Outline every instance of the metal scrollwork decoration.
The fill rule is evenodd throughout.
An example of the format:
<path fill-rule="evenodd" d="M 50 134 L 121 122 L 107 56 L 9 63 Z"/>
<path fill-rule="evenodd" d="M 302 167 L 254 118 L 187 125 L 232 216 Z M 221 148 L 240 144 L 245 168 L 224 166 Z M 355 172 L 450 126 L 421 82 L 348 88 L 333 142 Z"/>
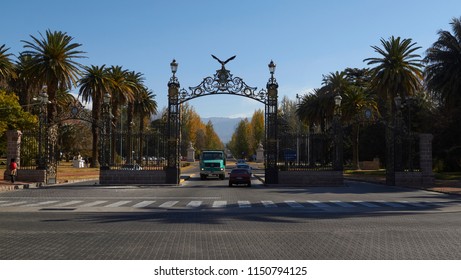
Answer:
<path fill-rule="evenodd" d="M 182 103 L 198 97 L 214 94 L 230 94 L 244 96 L 266 104 L 267 90 L 261 89 L 258 93 L 256 87 L 250 87 L 239 77 L 235 77 L 225 68 L 225 64 L 237 57 L 235 55 L 224 61 L 223 61 L 213 55 L 211 56 L 221 64 L 221 69 L 217 70 L 213 77 L 206 77 L 197 87 L 189 87 L 190 92 L 183 88 L 179 93 L 179 103 Z"/>

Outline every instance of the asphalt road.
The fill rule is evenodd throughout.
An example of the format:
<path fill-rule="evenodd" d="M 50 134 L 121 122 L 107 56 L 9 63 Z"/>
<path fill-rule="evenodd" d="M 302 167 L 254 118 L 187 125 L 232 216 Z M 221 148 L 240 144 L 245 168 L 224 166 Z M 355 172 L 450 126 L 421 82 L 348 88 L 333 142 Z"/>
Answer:
<path fill-rule="evenodd" d="M 307 188 L 283 186 L 267 187 L 255 179 L 252 187 L 227 187 L 228 182 L 215 179 L 201 181 L 194 176 L 180 186 L 99 186 L 88 183 L 0 193 L 0 259 L 135 259 L 332 259 L 461 259 L 461 197 L 416 190 L 363 183 L 349 182 L 343 187 L 316 187 Z"/>

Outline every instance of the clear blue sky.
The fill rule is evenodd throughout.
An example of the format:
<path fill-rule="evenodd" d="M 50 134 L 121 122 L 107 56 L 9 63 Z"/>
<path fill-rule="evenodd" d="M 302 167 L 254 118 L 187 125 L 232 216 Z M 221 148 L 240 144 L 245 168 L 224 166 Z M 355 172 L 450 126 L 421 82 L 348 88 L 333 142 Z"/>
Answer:
<path fill-rule="evenodd" d="M 413 39 L 421 48 L 421 55 L 437 38 L 437 30 L 451 30 L 449 23 L 453 17 L 461 17 L 461 0 L 420 0 L 356 1 L 324 0 L 320 1 L 298 0 L 260 0 L 212 1 L 198 0 L 152 1 L 86 0 L 75 1 L 49 0 L 8 0 L 1 3 L 2 25 L 0 32 L 0 45 L 5 44 L 15 56 L 24 49 L 21 40 L 29 40 L 31 35 L 38 36 L 48 29 L 63 31 L 75 38 L 88 58 L 78 61 L 86 65 L 120 65 L 128 69 L 144 73 L 147 86 L 155 92 L 160 109 L 167 105 L 167 83 L 171 75 L 169 64 L 174 57 L 179 63 L 178 76 L 182 87 L 197 86 L 206 76 L 212 76 L 221 66 L 211 57 L 211 53 L 224 60 L 236 54 L 236 58 L 225 66 L 233 75 L 241 77 L 248 85 L 263 88 L 269 77 L 267 65 L 272 58 L 277 65 L 275 77 L 279 84 L 279 97 L 287 96 L 294 101 L 296 94 L 304 94 L 311 89 L 321 86 L 322 75 L 352 67 L 366 67 L 363 59 L 376 56 L 370 46 L 380 44 L 380 39 L 395 36 Z M 190 103 L 202 117 L 231 116 L 251 116 L 255 109 L 264 109 L 261 103 L 245 98 L 225 95 L 217 97 L 210 96 L 196 99 Z"/>

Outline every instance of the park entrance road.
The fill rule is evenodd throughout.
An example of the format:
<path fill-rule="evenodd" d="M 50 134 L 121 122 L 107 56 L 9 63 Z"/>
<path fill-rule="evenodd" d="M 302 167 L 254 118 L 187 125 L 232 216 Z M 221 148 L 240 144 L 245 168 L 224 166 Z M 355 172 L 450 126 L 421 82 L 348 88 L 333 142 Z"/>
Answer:
<path fill-rule="evenodd" d="M 111 187 L 84 185 L 72 185 L 0 193 L 0 259 L 135 259 L 340 259 L 461 259 L 461 197 L 424 191 L 353 182 L 347 182 L 346 186 L 333 188 L 297 188 L 286 186 L 266 187 L 254 180 L 252 188 L 227 186 L 228 181 L 214 180 L 201 181 L 192 177 L 181 186 L 125 186 Z"/>

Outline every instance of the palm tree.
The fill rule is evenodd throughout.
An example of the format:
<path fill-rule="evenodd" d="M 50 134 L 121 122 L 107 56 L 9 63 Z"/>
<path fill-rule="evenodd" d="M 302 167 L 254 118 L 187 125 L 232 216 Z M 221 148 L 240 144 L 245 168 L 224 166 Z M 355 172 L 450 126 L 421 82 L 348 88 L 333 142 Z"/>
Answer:
<path fill-rule="evenodd" d="M 341 104 L 342 118 L 345 122 L 349 123 L 352 127 L 351 135 L 352 139 L 352 169 L 360 169 L 359 162 L 359 143 L 360 127 L 363 115 L 366 109 L 370 109 L 373 115 L 378 115 L 378 109 L 376 101 L 372 97 L 372 96 L 365 93 L 365 89 L 356 86 L 352 86 L 347 90 L 343 93 L 343 99 Z"/>
<path fill-rule="evenodd" d="M 123 105 L 127 104 L 127 102 L 134 100 L 134 96 L 132 84 L 127 77 L 129 72 L 125 70 L 120 66 L 111 66 L 108 70 L 108 74 L 111 81 L 109 89 L 111 96 L 111 112 L 113 117 L 112 122 L 114 128 L 117 128 L 120 120 L 122 108 Z M 115 137 L 112 137 L 112 154 L 115 155 Z M 114 159 L 116 157 L 111 157 Z"/>
<path fill-rule="evenodd" d="M 413 53 L 421 48 L 415 46 L 411 39 L 405 39 L 401 40 L 400 37 L 395 38 L 393 35 L 388 41 L 381 39 L 383 49 L 376 46 L 371 47 L 383 57 L 365 59 L 364 61 L 368 61 L 368 65 L 377 65 L 371 71 L 372 76 L 371 85 L 372 89 L 385 100 L 388 114 L 386 135 L 387 163 L 386 167 L 389 172 L 387 172 L 387 183 L 393 185 L 395 183 L 394 170 L 400 171 L 402 167 L 401 164 L 401 146 L 400 142 L 395 142 L 393 128 L 396 105 L 393 101 L 395 97 L 399 96 L 403 99 L 406 97 L 411 96 L 421 88 L 422 76 L 422 64 L 420 55 Z"/>
<path fill-rule="evenodd" d="M 422 47 L 415 47 L 416 43 L 412 43 L 412 39 L 405 39 L 401 40 L 401 38 L 392 36 L 388 41 L 381 39 L 383 49 L 376 46 L 371 46 L 375 51 L 383 57 L 375 58 L 368 58 L 364 60 L 369 65 L 377 65 L 370 70 L 372 75 L 371 86 L 384 100 L 391 101 L 398 95 L 403 98 L 413 95 L 421 87 L 422 77 L 422 63 L 420 55 L 413 53 Z"/>
<path fill-rule="evenodd" d="M 42 88 L 43 87 L 33 83 L 33 79 L 29 78 L 29 70 L 33 62 L 32 57 L 28 55 L 21 53 L 18 58 L 18 60 L 16 63 L 16 68 L 17 76 L 12 82 L 12 86 L 14 90 L 18 94 L 21 105 L 24 105 L 27 111 L 30 111 L 30 105 L 32 98 L 38 96 Z"/>
<path fill-rule="evenodd" d="M 92 116 L 93 120 L 92 127 L 93 142 L 92 147 L 92 154 L 91 167 L 97 167 L 99 155 L 98 156 L 99 138 L 99 125 L 101 118 L 101 106 L 103 99 L 105 93 L 109 92 L 109 88 L 111 84 L 111 80 L 109 77 L 108 72 L 104 65 L 98 66 L 91 65 L 90 67 L 85 67 L 83 75 L 79 82 L 79 97 L 82 97 L 83 102 L 88 102 L 92 101 Z"/>
<path fill-rule="evenodd" d="M 312 128 L 316 125 L 320 126 L 320 127 L 323 132 L 326 126 L 325 120 L 329 109 L 329 99 L 327 95 L 323 89 L 314 89 L 312 93 L 304 95 L 296 111 L 299 118 L 308 124 Z"/>
<path fill-rule="evenodd" d="M 25 43 L 24 48 L 28 49 L 22 54 L 32 56 L 32 61 L 29 70 L 29 78 L 38 86 L 46 85 L 49 100 L 48 109 L 48 122 L 53 123 L 57 113 L 57 93 L 59 89 L 70 89 L 76 84 L 80 74 L 81 64 L 75 61 L 75 59 L 83 58 L 83 52 L 77 49 L 82 45 L 77 43 L 72 42 L 74 38 L 68 35 L 64 32 L 47 30 L 44 37 L 40 32 L 40 39 L 31 35 L 32 41 L 21 41 Z"/>
<path fill-rule="evenodd" d="M 429 89 L 440 95 L 440 100 L 446 109 L 451 110 L 460 107 L 461 103 L 461 17 L 459 18 L 453 18 L 451 23 L 453 34 L 448 31 L 442 30 L 438 31 L 439 38 L 426 52 L 425 62 L 427 63 L 425 70 L 425 76 L 427 85 Z"/>
<path fill-rule="evenodd" d="M 138 117 L 139 123 L 139 132 L 143 132 L 144 131 L 145 123 L 144 123 L 146 118 L 152 115 L 157 114 L 157 103 L 155 100 L 155 95 L 152 91 L 147 89 L 148 88 L 144 88 L 144 89 L 139 97 L 134 104 L 134 109 L 135 113 Z"/>
<path fill-rule="evenodd" d="M 12 54 L 6 52 L 10 49 L 5 47 L 5 45 L 1 45 L 0 48 L 0 88 L 4 87 L 5 89 L 11 79 L 16 77 L 15 66 L 11 60 L 10 61 L 9 56 Z"/>

